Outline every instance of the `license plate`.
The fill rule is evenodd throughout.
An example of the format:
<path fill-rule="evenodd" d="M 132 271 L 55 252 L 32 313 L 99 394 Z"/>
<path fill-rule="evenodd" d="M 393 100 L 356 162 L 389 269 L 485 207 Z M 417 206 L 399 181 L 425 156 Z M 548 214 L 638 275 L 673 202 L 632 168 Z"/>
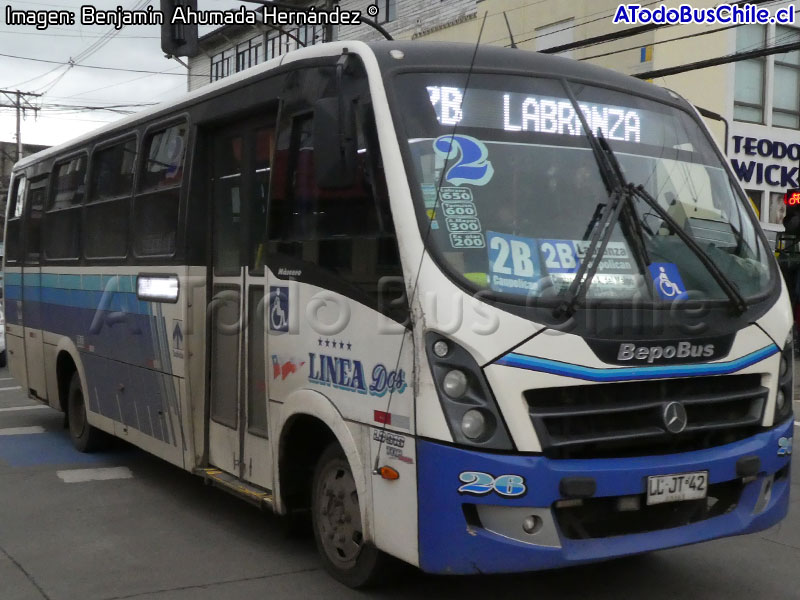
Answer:
<path fill-rule="evenodd" d="M 671 502 L 702 499 L 706 498 L 708 487 L 708 471 L 672 475 L 652 476 L 648 477 L 647 484 L 647 505 L 652 505 Z"/>

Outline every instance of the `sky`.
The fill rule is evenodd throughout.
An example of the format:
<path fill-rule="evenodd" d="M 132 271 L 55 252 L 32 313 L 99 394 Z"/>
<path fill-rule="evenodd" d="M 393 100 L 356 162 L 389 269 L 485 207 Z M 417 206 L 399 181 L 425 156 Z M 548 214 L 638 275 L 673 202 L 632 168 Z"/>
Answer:
<path fill-rule="evenodd" d="M 148 104 L 174 99 L 187 91 L 186 69 L 173 59 L 166 59 L 160 47 L 160 28 L 156 26 L 129 26 L 117 31 L 104 46 L 84 58 L 77 60 L 74 67 L 9 57 L 5 55 L 63 63 L 81 56 L 106 34 L 115 31 L 113 27 L 80 25 L 79 8 L 87 0 L 8 0 L 0 3 L 0 88 L 44 94 L 29 101 L 41 107 L 37 117 L 30 111 L 22 122 L 22 139 L 24 143 L 52 145 L 58 144 L 125 116 L 109 110 L 86 110 L 87 106 L 98 107 L 126 106 L 114 110 L 139 111 Z M 34 26 L 8 25 L 6 21 L 6 5 L 15 10 L 73 10 L 76 15 L 76 24 L 69 26 L 52 26 L 41 32 Z M 16 141 L 16 116 L 13 108 L 0 108 L 0 141 Z M 95 5 L 108 11 L 119 5 L 126 9 L 149 5 L 159 8 L 161 0 L 96 0 Z M 199 0 L 199 9 L 225 9 L 238 7 L 243 3 L 237 0 Z M 125 69 L 164 72 L 169 74 L 156 75 L 119 70 L 104 70 L 80 67 L 81 64 Z M 213 28 L 201 26 L 200 35 Z M 7 99 L 0 94 L 0 104 L 8 103 Z M 257 4 L 245 3 L 250 8 L 256 8 Z"/>

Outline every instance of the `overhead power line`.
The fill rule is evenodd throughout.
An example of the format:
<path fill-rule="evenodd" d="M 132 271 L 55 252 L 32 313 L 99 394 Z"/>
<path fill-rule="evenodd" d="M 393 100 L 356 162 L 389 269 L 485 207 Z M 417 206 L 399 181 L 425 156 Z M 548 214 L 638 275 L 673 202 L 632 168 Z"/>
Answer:
<path fill-rule="evenodd" d="M 633 75 L 635 77 L 641 79 L 650 79 L 668 76 L 725 64 L 728 64 L 750 59 L 785 53 L 800 50 L 800 40 L 792 43 L 768 47 L 750 51 L 736 53 L 677 66 L 654 70 Z"/>
<path fill-rule="evenodd" d="M 48 27 L 48 30 L 27 31 L 15 31 L 4 29 L 0 29 L 0 34 L 5 35 L 34 35 L 45 36 L 49 38 L 54 37 L 79 38 L 81 39 L 104 38 L 106 34 L 90 34 L 82 33 L 68 34 L 54 33 L 50 32 Z M 160 36 L 121 35 L 120 35 L 116 35 L 114 39 L 161 39 Z"/>
<path fill-rule="evenodd" d="M 672 42 L 713 34 L 741 26 L 737 24 L 724 27 L 717 29 L 695 33 L 659 41 L 647 45 L 654 46 Z M 595 59 L 618 54 L 634 50 L 639 50 L 643 46 L 637 45 L 621 49 L 607 52 L 578 59 L 582 61 Z"/>
<path fill-rule="evenodd" d="M 518 44 L 531 41 L 556 34 L 607 19 L 615 14 L 616 8 L 610 12 L 606 12 L 601 16 L 591 20 L 573 24 L 565 27 L 550 31 L 543 32 L 533 36 L 517 41 L 517 46 Z M 661 3 L 664 0 L 655 0 L 642 5 L 640 6 L 643 8 Z M 507 36 L 486 43 L 493 43 L 507 38 Z M 592 13 L 596 15 L 601 13 Z"/>
<path fill-rule="evenodd" d="M 74 68 L 84 68 L 100 70 L 106 70 L 123 72 L 140 73 L 159 75 L 170 75 L 184 77 L 188 75 L 184 73 L 176 73 L 168 71 L 157 71 L 116 67 L 110 67 L 94 65 L 75 64 Z M 69 65 L 69 62 L 58 61 L 42 59 L 15 55 L 0 53 L 0 57 L 51 64 L 64 65 Z M 189 74 L 189 76 L 208 78 L 208 74 Z"/>
<path fill-rule="evenodd" d="M 647 45 L 654 46 L 704 36 L 742 27 L 743 26 L 739 24 L 727 26 L 712 30 L 697 32 L 690 34 L 653 42 Z M 581 61 L 585 61 L 614 55 L 635 50 L 639 50 L 643 47 L 640 45 L 633 45 L 625 48 L 577 59 Z M 777 36 L 771 40 L 773 44 L 778 41 L 793 39 L 797 35 L 789 34 Z M 763 42 L 750 46 L 754 49 L 762 47 Z"/>

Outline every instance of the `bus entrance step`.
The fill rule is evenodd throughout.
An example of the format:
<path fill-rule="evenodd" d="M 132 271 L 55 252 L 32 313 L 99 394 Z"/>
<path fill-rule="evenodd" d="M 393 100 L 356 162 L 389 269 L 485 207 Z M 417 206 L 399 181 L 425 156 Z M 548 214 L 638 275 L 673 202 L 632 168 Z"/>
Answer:
<path fill-rule="evenodd" d="M 261 508 L 273 509 L 273 496 L 269 491 L 244 482 L 232 475 L 215 468 L 201 468 L 196 470 L 195 473 L 203 478 L 206 484 L 214 486 L 241 498 Z"/>

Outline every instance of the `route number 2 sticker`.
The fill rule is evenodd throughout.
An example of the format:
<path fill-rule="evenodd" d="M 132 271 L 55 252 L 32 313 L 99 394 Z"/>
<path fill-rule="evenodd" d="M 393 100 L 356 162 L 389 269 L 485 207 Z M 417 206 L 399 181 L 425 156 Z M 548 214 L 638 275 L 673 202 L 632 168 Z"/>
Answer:
<path fill-rule="evenodd" d="M 445 135 L 436 139 L 433 144 L 436 155 L 445 160 L 446 165 L 450 165 L 445 176 L 446 181 L 452 185 L 457 186 L 464 184 L 483 186 L 490 182 L 494 174 L 494 168 L 488 158 L 488 150 L 484 143 L 472 137 L 464 135 Z"/>

